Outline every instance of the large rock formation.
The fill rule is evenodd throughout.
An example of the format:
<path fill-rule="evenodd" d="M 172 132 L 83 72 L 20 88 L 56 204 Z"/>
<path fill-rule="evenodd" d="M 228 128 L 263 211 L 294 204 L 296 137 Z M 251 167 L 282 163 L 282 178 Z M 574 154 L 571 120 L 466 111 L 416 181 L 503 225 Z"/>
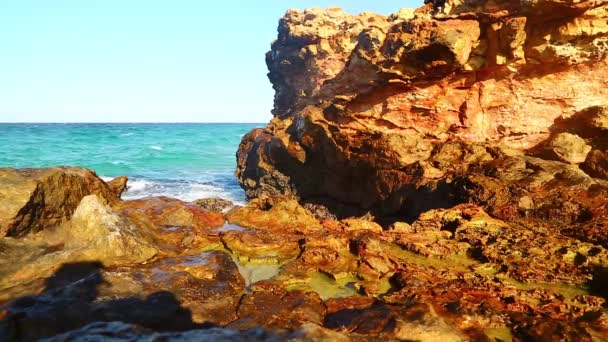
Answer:
<path fill-rule="evenodd" d="M 556 182 L 578 194 L 601 182 L 566 164 L 580 164 L 591 176 L 606 179 L 605 105 L 607 100 L 608 5 L 595 1 L 570 2 L 464 1 L 455 0 L 436 10 L 430 5 L 414 11 L 405 10 L 387 17 L 365 13 L 354 17 L 336 9 L 324 10 L 289 11 L 280 21 L 278 38 L 267 55 L 270 79 L 276 91 L 273 120 L 263 129 L 256 129 L 244 137 L 239 148 L 237 176 L 250 198 L 265 194 L 294 194 L 305 202 L 320 203 L 338 209 L 350 206 L 379 215 L 408 216 L 412 219 L 425 210 L 465 202 L 477 202 L 496 212 L 497 204 L 516 213 L 525 201 L 550 202 Z M 523 188 L 518 193 L 505 193 L 505 187 Z M 482 196 L 481 192 L 498 194 L 499 200 Z M 566 163 L 548 163 L 536 157 L 561 161 Z"/>

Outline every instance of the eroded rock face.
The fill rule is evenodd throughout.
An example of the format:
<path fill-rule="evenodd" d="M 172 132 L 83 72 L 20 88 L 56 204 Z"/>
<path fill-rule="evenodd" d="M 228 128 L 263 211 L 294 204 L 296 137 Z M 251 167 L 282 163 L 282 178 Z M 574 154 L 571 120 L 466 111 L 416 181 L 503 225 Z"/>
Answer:
<path fill-rule="evenodd" d="M 554 159 L 576 164 L 584 163 L 591 147 L 604 152 L 607 144 L 597 131 L 602 131 L 607 87 L 605 76 L 608 29 L 606 4 L 589 1 L 574 4 L 551 1 L 523 3 L 517 1 L 471 2 L 450 1 L 439 11 L 432 11 L 429 7 L 389 17 L 367 14 L 352 16 L 336 10 L 289 11 L 281 21 L 278 36 L 267 56 L 270 79 L 276 91 L 274 113 L 275 117 L 266 128 L 254 130 L 243 138 L 237 156 L 237 176 L 250 199 L 265 194 L 295 194 L 303 202 L 336 203 L 397 215 L 408 207 L 412 196 L 427 198 L 428 202 L 446 202 L 446 198 L 455 198 L 449 204 L 470 199 L 458 197 L 457 186 L 452 185 L 456 169 L 465 173 L 468 167 L 489 162 L 504 155 L 535 153 L 537 147 L 553 143 Z M 591 152 L 589 162 L 597 160 L 601 152 Z M 602 168 L 586 166 L 598 175 Z"/>
<path fill-rule="evenodd" d="M 58 168 L 44 169 L 22 169 L 18 170 L 6 168 L 0 169 L 0 201 L 3 205 L 0 209 L 0 237 L 7 236 L 18 237 L 61 224 L 69 219 L 83 197 L 94 193 L 109 203 L 116 202 L 120 196 L 116 189 L 107 185 L 94 172 L 80 168 Z"/>
<path fill-rule="evenodd" d="M 385 17 L 368 14 L 353 16 L 334 10 L 289 11 L 280 23 L 279 36 L 266 58 L 275 92 L 274 118 L 265 129 L 255 129 L 243 138 L 237 154 L 237 175 L 252 204 L 232 213 L 242 226 L 249 224 L 250 232 L 231 232 L 225 240 L 271 245 L 265 233 L 287 246 L 299 237 L 297 257 L 280 250 L 282 271 L 267 281 L 264 288 L 315 291 L 325 302 L 324 325 L 382 339 L 467 341 L 472 340 L 604 340 L 608 335 L 605 310 L 608 258 L 608 161 L 608 139 L 606 135 L 606 55 L 608 6 L 602 2 L 516 1 L 453 1 Z M 294 198 L 318 220 L 321 227 L 303 229 L 297 214 L 291 223 L 281 217 L 293 209 L 271 210 L 267 198 Z M 263 292 L 259 282 L 251 288 Z"/>

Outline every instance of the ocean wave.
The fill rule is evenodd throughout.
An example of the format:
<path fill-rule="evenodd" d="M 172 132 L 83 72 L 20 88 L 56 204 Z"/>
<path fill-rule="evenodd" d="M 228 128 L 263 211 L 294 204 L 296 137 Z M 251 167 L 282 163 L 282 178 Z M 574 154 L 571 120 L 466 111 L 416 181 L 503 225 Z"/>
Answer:
<path fill-rule="evenodd" d="M 149 197 L 164 196 L 175 198 L 186 201 L 193 201 L 198 199 L 218 197 L 230 200 L 237 204 L 241 205 L 245 203 L 245 199 L 241 191 L 237 186 L 218 183 L 211 181 L 185 181 L 163 180 L 153 180 L 133 178 L 128 180 L 126 192 L 122 195 L 122 199 L 129 200 Z M 111 180 L 112 178 L 106 177 L 101 178 Z"/>
<path fill-rule="evenodd" d="M 149 149 L 160 151 L 164 149 L 161 146 L 153 145 L 148 147 L 151 148 Z"/>
<path fill-rule="evenodd" d="M 133 180 L 129 180 L 127 183 L 127 193 L 132 192 L 130 193 L 135 193 L 152 190 L 152 189 L 157 188 L 156 184 L 150 181 L 143 180 L 139 179 L 135 179 Z"/>
<path fill-rule="evenodd" d="M 124 133 L 120 134 L 120 136 L 125 137 L 129 136 L 133 136 L 135 134 L 131 132 L 127 133 Z"/>

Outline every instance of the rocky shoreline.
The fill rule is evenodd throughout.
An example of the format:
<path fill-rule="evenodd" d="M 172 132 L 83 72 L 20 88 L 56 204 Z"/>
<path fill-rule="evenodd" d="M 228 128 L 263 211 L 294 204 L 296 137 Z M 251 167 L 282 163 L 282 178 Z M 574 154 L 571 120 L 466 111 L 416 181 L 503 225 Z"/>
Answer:
<path fill-rule="evenodd" d="M 93 171 L 71 167 L 40 169 L 0 169 L 0 340 L 26 341 L 44 339 L 56 341 L 99 340 L 346 341 L 405 340 L 434 341 L 608 341 L 608 108 L 605 72 L 608 41 L 608 5 L 597 1 L 567 2 L 488 1 L 479 2 L 448 1 L 444 7 L 401 11 L 388 17 L 366 13 L 354 17 L 337 9 L 289 11 L 279 24 L 279 35 L 267 57 L 270 79 L 276 91 L 274 117 L 265 129 L 256 129 L 243 138 L 237 154 L 237 176 L 251 201 L 242 207 L 218 198 L 187 202 L 161 196 L 127 201 L 119 198 L 129 182 L 125 176 L 105 183 Z"/>
<path fill-rule="evenodd" d="M 146 339 L 273 340 L 384 340 L 388 339 L 433 341 L 496 340 L 601 340 L 608 330 L 605 302 L 608 274 L 602 266 L 608 261 L 608 251 L 602 246 L 566 235 L 551 224 L 534 219 L 499 220 L 475 204 L 464 204 L 446 209 L 428 210 L 412 223 L 396 222 L 385 228 L 367 217 L 342 219 L 322 218 L 327 214 L 309 211 L 290 196 L 259 197 L 242 208 L 220 199 L 207 199 L 189 203 L 165 197 L 123 201 L 119 197 L 127 183 L 124 177 L 106 184 L 90 171 L 76 167 L 26 170 L 0 169 L 2 207 L 13 204 L 11 211 L 3 210 L 0 219 L 5 237 L 0 240 L 0 335 L 7 340 L 35 340 L 45 338 L 69 342 L 85 338 Z"/>

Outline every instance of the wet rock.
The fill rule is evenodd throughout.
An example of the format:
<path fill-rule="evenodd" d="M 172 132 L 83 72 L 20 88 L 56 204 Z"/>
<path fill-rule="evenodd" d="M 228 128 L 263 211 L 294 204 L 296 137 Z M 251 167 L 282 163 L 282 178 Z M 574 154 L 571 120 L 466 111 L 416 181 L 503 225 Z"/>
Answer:
<path fill-rule="evenodd" d="M 580 326 L 576 324 L 572 324 L 539 318 L 534 318 L 530 320 L 526 320 L 522 315 L 514 315 L 515 326 L 514 331 L 516 336 L 524 340 L 553 341 L 557 340 L 566 341 L 593 341 L 592 336 Z"/>
<path fill-rule="evenodd" d="M 141 293 L 151 294 L 161 291 L 168 291 L 173 294 L 182 307 L 190 313 L 189 320 L 196 324 L 205 324 L 224 325 L 237 319 L 236 310 L 242 294 L 245 290 L 245 281 L 238 267 L 228 254 L 218 251 L 208 251 L 202 253 L 164 258 L 140 267 L 125 266 L 104 273 L 104 277 L 107 284 L 101 288 L 100 294 L 104 297 L 125 296 L 136 296 Z"/>
<path fill-rule="evenodd" d="M 449 1 L 443 6 L 432 6 L 387 17 L 366 13 L 354 17 L 337 9 L 289 11 L 280 23 L 279 36 L 266 59 L 276 94 L 273 122 L 244 136 L 237 154 L 237 176 L 252 202 L 223 214 L 222 200 L 188 203 L 164 197 L 130 201 L 100 199 L 55 226 L 19 239 L 0 238 L 0 329 L 5 336 L 33 339 L 70 331 L 99 320 L 99 329 L 73 333 L 96 336 L 116 319 L 142 328 L 110 326 L 133 339 L 199 336 L 210 324 L 238 329 L 269 328 L 256 337 L 285 339 L 438 340 L 604 340 L 608 330 L 605 289 L 608 260 L 608 188 L 601 168 L 608 143 L 604 135 L 602 104 L 606 96 L 606 4 L 588 1 L 573 4 L 548 1 L 533 3 L 490 1 L 486 3 Z M 76 269 L 58 270 L 59 266 L 78 259 L 90 263 L 93 256 L 110 260 L 112 267 L 83 275 Z M 159 251 L 151 260 L 107 249 L 137 242 Z M 214 329 L 217 338 L 253 338 L 247 329 L 237 333 Z M 111 241 L 113 224 L 126 236 Z M 70 232 L 72 222 L 81 223 Z"/>
<path fill-rule="evenodd" d="M 422 340 L 453 341 L 464 341 L 465 337 L 453 327 L 437 316 L 429 306 L 423 304 L 404 306 L 387 305 L 381 302 L 361 302 L 351 306 L 352 298 L 347 298 L 340 300 L 334 300 L 326 318 L 326 325 L 335 329 L 341 329 L 366 335 L 387 337 L 391 336 L 400 340 Z"/>
<path fill-rule="evenodd" d="M 84 197 L 70 220 L 53 229 L 47 229 L 36 234 L 31 234 L 25 239 L 17 240 L 9 238 L 0 239 L 3 257 L 0 261 L 0 290 L 6 290 L 19 285 L 25 285 L 37 279 L 49 277 L 65 263 L 84 262 L 95 262 L 108 266 L 136 264 L 144 263 L 157 255 L 158 250 L 149 235 L 131 222 L 125 219 L 109 207 L 96 195 L 89 195 Z"/>
<path fill-rule="evenodd" d="M 101 180 L 94 172 L 80 168 L 57 167 L 45 169 L 12 169 L 6 168 L 0 169 L 0 206 L 4 209 L 0 210 L 0 236 L 21 237 L 31 232 L 35 232 L 57 226 L 69 219 L 83 197 L 94 193 L 109 203 L 117 202 L 118 198 L 114 190 Z"/>
<path fill-rule="evenodd" d="M 104 280 L 99 270 L 99 263 L 76 263 L 66 264 L 49 279 L 46 289 L 39 295 L 20 298 L 8 304 L 5 320 L 7 324 L 6 334 L 17 340 L 36 340 L 79 328 L 91 322 L 116 320 L 138 324 L 155 329 L 168 330 L 179 330 L 192 329 L 196 327 L 192 322 L 188 311 L 180 307 L 173 294 L 166 292 L 159 292 L 141 297 L 137 296 L 111 300 L 96 300 L 98 295 L 98 288 Z"/>
<path fill-rule="evenodd" d="M 235 232 L 237 231 L 230 231 L 222 234 L 221 241 L 227 249 L 236 255 L 239 259 L 250 262 L 259 262 L 264 263 L 279 264 L 287 260 L 296 258 L 300 253 L 300 243 L 301 237 L 289 235 L 280 235 L 264 233 L 258 233 L 247 231 Z"/>
<path fill-rule="evenodd" d="M 157 245 L 166 254 L 180 254 L 185 250 L 198 248 L 220 244 L 219 235 L 215 230 L 223 226 L 225 222 L 224 216 L 220 213 L 207 211 L 192 203 L 188 203 L 175 199 L 164 197 L 158 197 L 121 202 L 113 207 L 128 220 L 150 234 Z"/>

